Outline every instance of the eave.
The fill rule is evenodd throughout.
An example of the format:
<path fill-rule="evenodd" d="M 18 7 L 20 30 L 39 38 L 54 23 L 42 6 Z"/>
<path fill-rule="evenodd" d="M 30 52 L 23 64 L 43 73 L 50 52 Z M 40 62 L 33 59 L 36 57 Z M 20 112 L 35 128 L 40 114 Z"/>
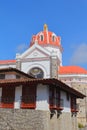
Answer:
<path fill-rule="evenodd" d="M 85 95 L 78 91 L 70 87 L 64 83 L 56 79 L 25 79 L 21 78 L 23 79 L 11 79 L 7 80 L 9 79 L 4 80 L 0 80 L 0 87 L 10 86 L 14 86 L 14 87 L 22 85 L 27 85 L 25 84 L 33 85 L 42 84 L 49 85 L 51 87 L 58 87 L 58 88 L 71 94 L 78 98 L 84 98 L 85 96 Z"/>

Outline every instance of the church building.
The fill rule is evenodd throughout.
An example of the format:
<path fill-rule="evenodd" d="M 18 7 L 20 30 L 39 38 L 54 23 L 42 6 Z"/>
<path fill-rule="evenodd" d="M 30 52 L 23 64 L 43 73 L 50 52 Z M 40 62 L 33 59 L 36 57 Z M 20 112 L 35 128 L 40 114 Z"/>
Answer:
<path fill-rule="evenodd" d="M 42 31 L 41 31 L 35 35 L 33 35 L 30 42 L 30 46 L 26 51 L 21 54 L 16 53 L 16 59 L 8 60 L 0 60 L 0 69 L 3 70 L 10 67 L 11 68 L 15 69 L 17 73 L 25 72 L 21 74 L 24 78 L 25 77 L 29 78 L 22 81 L 21 79 L 21 81 L 23 84 L 27 82 L 28 83 L 32 84 L 32 79 L 35 84 L 37 83 L 37 80 L 41 85 L 45 83 L 45 85 L 50 85 L 50 83 L 58 85 L 59 84 L 63 85 L 62 86 L 61 90 L 64 91 L 71 93 L 75 92 L 74 94 L 75 97 L 77 93 L 77 97 L 82 98 L 84 97 L 84 95 L 87 95 L 87 70 L 78 66 L 63 66 L 62 61 L 62 54 L 63 50 L 60 36 L 58 36 L 53 32 L 48 30 L 48 26 L 45 24 Z M 86 105 L 87 107 L 87 101 L 86 97 L 83 99 L 78 99 L 77 104 L 78 102 L 79 107 L 79 111 L 77 115 L 78 119 L 78 123 L 82 123 L 85 126 L 87 123 L 87 110 Z M 25 105 L 27 104 L 15 102 L 14 107 L 15 108 L 27 108 L 31 106 Z M 46 103 L 45 108 L 42 105 L 41 107 L 40 101 L 39 103 L 35 103 L 34 105 L 35 109 L 37 105 L 37 109 L 48 109 L 48 102 L 44 102 Z M 0 79 L 6 79 L 6 76 L 1 73 L 0 74 Z M 46 95 L 47 97 L 47 91 L 42 85 L 43 90 L 43 94 L 45 92 Z M 21 96 L 21 94 L 19 91 L 19 87 L 15 89 L 17 91 L 19 96 Z M 57 91 L 58 90 L 51 90 L 52 88 L 50 90 L 51 95 Z M 16 81 L 15 85 L 22 85 L 18 82 L 20 81 Z M 29 90 L 25 89 L 27 90 L 23 90 L 22 94 L 23 94 Z M 25 98 L 22 98 L 21 101 L 25 101 L 26 98 L 28 99 L 28 97 Z M 82 97 L 82 95 L 78 96 L 79 93 L 83 93 L 83 95 Z M 68 87 L 68 85 L 71 87 L 69 92 Z M 20 75 L 16 74 L 16 75 L 18 79 Z M 67 92 L 67 101 L 68 99 L 68 94 Z M 9 80 L 7 84 L 10 84 Z M 52 93 L 51 92 L 51 91 L 56 91 Z M 14 84 L 13 80 L 12 83 L 13 84 Z M 59 93 L 58 91 L 58 95 L 60 95 Z M 3 101 L 4 101 L 3 97 L 2 100 Z M 13 107 L 12 105 L 11 103 L 11 107 Z M 4 85 L 6 85 L 5 82 Z M 40 94 L 40 92 L 37 93 Z M 35 97 L 32 98 L 35 99 Z M 60 107 L 61 109 L 63 108 L 61 107 Z M 29 75 L 30 77 L 27 76 Z M 34 89 L 36 92 L 35 88 Z M 13 90 L 12 91 L 14 94 Z M 4 103 L 3 106 L 4 108 Z M 32 109 L 32 104 L 31 107 Z M 52 107 L 54 106 L 49 106 Z M 76 108 L 75 111 L 76 113 Z M 66 89 L 67 87 L 67 91 Z"/>

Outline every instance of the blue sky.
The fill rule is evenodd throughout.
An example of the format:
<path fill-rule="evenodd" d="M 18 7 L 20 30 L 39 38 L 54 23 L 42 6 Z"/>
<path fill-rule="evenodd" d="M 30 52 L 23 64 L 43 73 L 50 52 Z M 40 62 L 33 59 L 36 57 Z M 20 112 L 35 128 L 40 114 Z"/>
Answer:
<path fill-rule="evenodd" d="M 59 36 L 61 36 L 61 42 L 64 49 L 63 54 L 63 65 L 78 65 L 87 69 L 87 0 L 0 0 L 0 60 L 11 59 L 15 59 L 15 55 L 19 52 L 23 52 L 25 49 L 29 47 L 29 43 L 32 36 L 32 35 L 37 33 L 42 30 L 43 30 L 43 26 L 45 22 L 48 26 L 49 31 L 53 31 L 54 32 Z"/>

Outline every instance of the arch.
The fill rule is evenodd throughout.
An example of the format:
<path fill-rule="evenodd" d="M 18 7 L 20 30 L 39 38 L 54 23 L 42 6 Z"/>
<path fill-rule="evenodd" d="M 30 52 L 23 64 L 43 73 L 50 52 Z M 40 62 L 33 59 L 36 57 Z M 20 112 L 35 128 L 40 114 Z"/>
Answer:
<path fill-rule="evenodd" d="M 53 34 L 52 39 L 52 41 L 55 42 L 56 38 Z"/>
<path fill-rule="evenodd" d="M 41 69 L 43 72 L 43 78 L 46 78 L 47 76 L 47 71 L 45 67 L 43 65 L 39 64 L 31 64 L 28 69 L 27 71 L 28 75 L 29 73 L 32 68 L 36 68 L 36 67 Z"/>
<path fill-rule="evenodd" d="M 40 40 L 43 41 L 43 35 L 41 34 L 40 36 Z"/>
<path fill-rule="evenodd" d="M 41 68 L 37 67 L 32 67 L 34 68 L 30 69 L 29 74 L 30 75 L 36 78 L 43 78 L 44 77 L 44 73 Z"/>

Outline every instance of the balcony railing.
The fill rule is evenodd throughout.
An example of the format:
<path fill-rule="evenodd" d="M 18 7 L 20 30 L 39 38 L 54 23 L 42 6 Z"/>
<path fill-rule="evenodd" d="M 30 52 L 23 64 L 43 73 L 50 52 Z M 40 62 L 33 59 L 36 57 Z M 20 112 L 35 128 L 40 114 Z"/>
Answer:
<path fill-rule="evenodd" d="M 50 98 L 50 109 L 53 108 L 53 109 L 62 110 L 64 105 L 63 99 L 59 99 L 54 97 L 55 98 Z"/>
<path fill-rule="evenodd" d="M 21 99 L 21 108 L 29 108 L 27 109 L 31 108 L 34 109 L 36 106 L 36 96 L 34 95 L 24 95 L 26 96 L 22 96 Z"/>
<path fill-rule="evenodd" d="M 21 96 L 21 102 L 27 103 L 31 103 L 35 102 L 36 98 L 35 95 L 24 95 L 26 96 Z"/>
<path fill-rule="evenodd" d="M 0 103 L 13 103 L 14 102 L 14 98 L 10 97 L 0 97 Z"/>
<path fill-rule="evenodd" d="M 79 110 L 79 105 L 77 104 L 73 104 L 71 107 L 71 112 L 78 112 Z"/>

